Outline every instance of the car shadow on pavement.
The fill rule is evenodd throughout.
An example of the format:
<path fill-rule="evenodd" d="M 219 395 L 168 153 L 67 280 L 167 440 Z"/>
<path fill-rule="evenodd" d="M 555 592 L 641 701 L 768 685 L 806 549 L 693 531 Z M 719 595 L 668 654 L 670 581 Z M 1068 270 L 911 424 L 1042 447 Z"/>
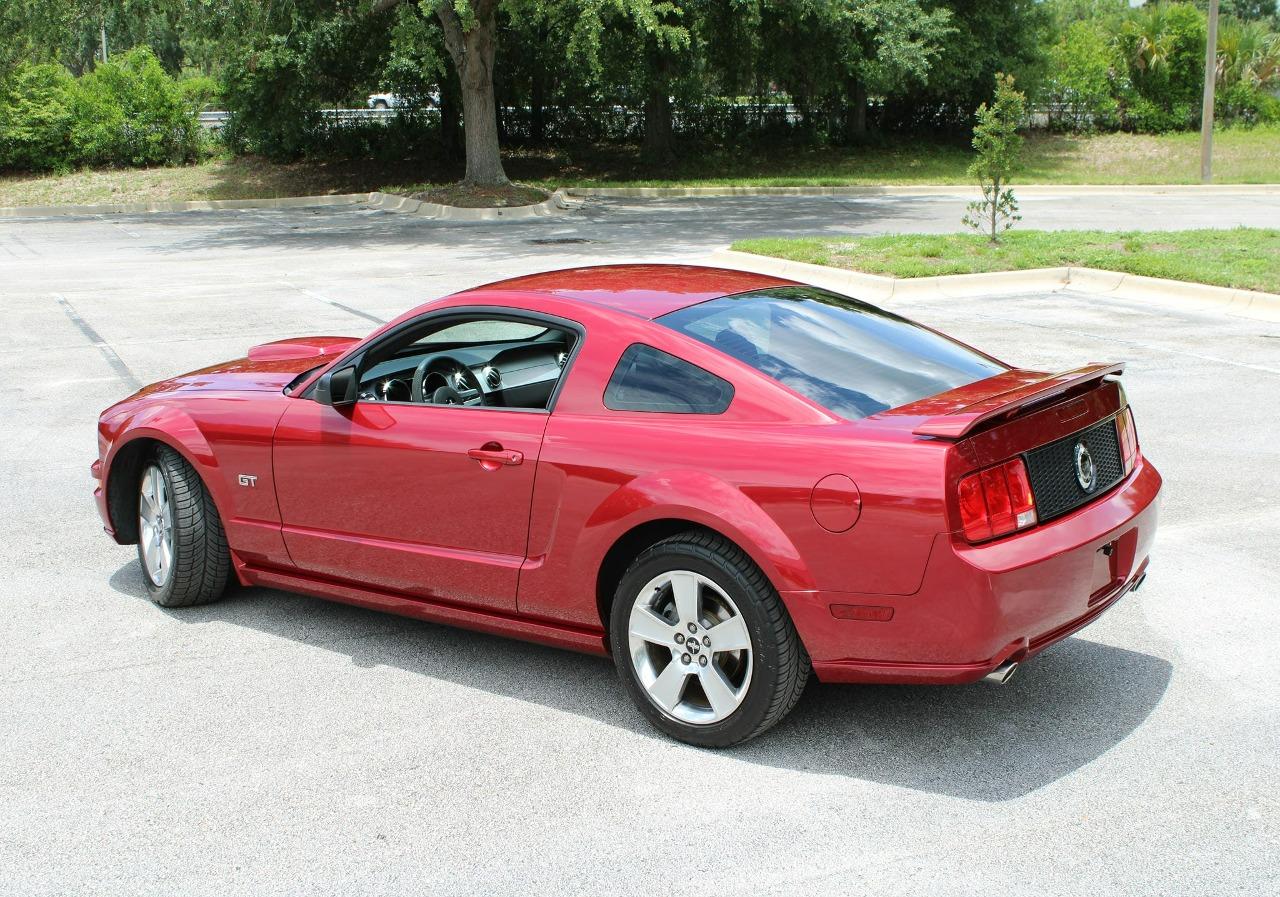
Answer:
<path fill-rule="evenodd" d="M 967 799 L 996 802 L 1014 799 L 1065 777 L 1123 741 L 1156 708 L 1170 681 L 1173 666 L 1159 657 L 1071 637 L 1039 655 L 1002 688 L 984 683 L 954 687 L 810 685 L 792 714 L 771 732 L 726 753 L 746 762 L 814 773 L 845 776 Z M 663 738 L 635 711 L 608 660 L 267 589 L 237 589 L 212 605 L 161 612 L 184 623 L 229 623 L 347 655 L 357 667 L 392 666 L 411 673 L 591 718 L 637 733 Z M 138 563 L 132 560 L 110 578 L 111 587 L 123 595 L 146 600 Z"/>

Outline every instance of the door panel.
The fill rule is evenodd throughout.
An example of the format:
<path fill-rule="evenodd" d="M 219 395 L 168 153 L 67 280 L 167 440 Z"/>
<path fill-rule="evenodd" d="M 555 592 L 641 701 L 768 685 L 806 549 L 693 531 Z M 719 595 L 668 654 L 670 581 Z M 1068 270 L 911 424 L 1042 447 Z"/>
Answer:
<path fill-rule="evenodd" d="M 300 399 L 292 403 L 276 430 L 273 463 L 286 545 L 296 566 L 311 573 L 427 598 L 514 611 L 518 572 L 527 550 L 528 524 L 534 474 L 548 414 L 487 408 L 398 404 L 363 401 L 342 409 Z"/>

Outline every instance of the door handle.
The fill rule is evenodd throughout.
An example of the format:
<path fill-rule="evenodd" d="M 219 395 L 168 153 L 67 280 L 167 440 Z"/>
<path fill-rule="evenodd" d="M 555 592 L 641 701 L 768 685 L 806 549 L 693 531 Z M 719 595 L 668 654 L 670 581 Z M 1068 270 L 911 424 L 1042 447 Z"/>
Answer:
<path fill-rule="evenodd" d="M 495 470 L 502 466 L 514 466 L 522 464 L 524 458 L 523 453 L 513 450 L 505 450 L 498 448 L 474 448 L 467 452 L 468 457 L 478 462 L 487 470 Z"/>

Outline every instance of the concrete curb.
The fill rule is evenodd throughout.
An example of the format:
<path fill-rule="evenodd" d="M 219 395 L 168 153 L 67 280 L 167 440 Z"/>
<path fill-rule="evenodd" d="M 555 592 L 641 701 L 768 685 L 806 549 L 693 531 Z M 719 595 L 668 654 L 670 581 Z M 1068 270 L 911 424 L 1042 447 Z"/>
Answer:
<path fill-rule="evenodd" d="M 1210 311 L 1280 323 L 1280 294 L 1206 285 L 1081 267 L 1057 267 L 1015 271 L 914 278 L 894 278 L 723 249 L 712 253 L 709 261 L 718 265 L 799 280 L 846 292 L 871 301 L 941 298 L 1036 291 L 1057 291 L 1070 288 L 1117 298 L 1170 303 L 1186 309 Z"/>
<path fill-rule="evenodd" d="M 189 201 L 108 204 L 0 207 L 0 218 L 82 216 L 238 209 L 279 209 L 350 205 L 368 202 L 369 193 L 292 197 L 268 199 Z"/>
<path fill-rule="evenodd" d="M 265 199 L 42 206 L 0 208 L 0 218 L 63 217 L 193 211 L 308 208 L 365 204 L 372 208 L 443 220 L 470 221 L 519 220 L 564 214 L 581 208 L 583 202 L 571 200 L 563 189 L 557 189 L 547 200 L 534 205 L 506 208 L 463 208 L 423 202 L 403 196 L 378 192 Z"/>
<path fill-rule="evenodd" d="M 748 186 L 716 185 L 689 187 L 567 187 L 568 194 L 575 197 L 618 198 L 662 198 L 752 196 L 843 196 L 852 197 L 945 195 L 969 198 L 979 195 L 977 186 L 952 185 L 857 186 Z M 1018 185 L 1014 184 L 1015 192 L 1021 196 L 1079 196 L 1124 194 L 1136 195 L 1280 195 L 1280 184 L 1202 185 Z"/>
<path fill-rule="evenodd" d="M 557 189 L 548 199 L 536 204 L 504 208 L 465 208 L 420 201 L 406 196 L 376 192 L 367 195 L 370 208 L 440 220 L 467 221 L 512 221 L 561 215 L 581 208 L 582 203 L 570 200 L 563 189 Z"/>

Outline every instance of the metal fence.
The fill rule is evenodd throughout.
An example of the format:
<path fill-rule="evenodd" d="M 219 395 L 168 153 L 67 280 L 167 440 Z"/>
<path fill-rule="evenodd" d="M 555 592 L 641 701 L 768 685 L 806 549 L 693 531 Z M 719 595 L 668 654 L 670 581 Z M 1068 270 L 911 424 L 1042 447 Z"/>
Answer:
<path fill-rule="evenodd" d="M 676 104 L 673 110 L 673 128 L 676 132 L 719 133 L 753 133 L 792 129 L 802 124 L 802 115 L 794 104 L 774 103 L 729 103 L 712 101 L 704 104 Z M 643 135 L 644 115 L 641 109 L 615 105 L 611 106 L 546 106 L 541 109 L 541 137 L 548 140 L 583 140 L 638 139 Z M 343 109 L 332 108 L 319 110 L 322 120 L 331 127 L 370 122 L 386 125 L 408 110 L 356 108 Z M 1027 111 L 1023 126 L 1032 129 L 1043 129 L 1057 122 L 1068 121 L 1078 124 L 1088 124 L 1069 103 L 1032 105 Z M 504 138 L 532 139 L 538 129 L 532 107 L 505 106 L 497 109 Z M 222 131 L 231 115 L 228 111 L 206 111 L 198 114 L 199 124 L 208 131 Z M 439 109 L 433 106 L 412 110 L 412 114 L 428 121 L 439 119 Z"/>

